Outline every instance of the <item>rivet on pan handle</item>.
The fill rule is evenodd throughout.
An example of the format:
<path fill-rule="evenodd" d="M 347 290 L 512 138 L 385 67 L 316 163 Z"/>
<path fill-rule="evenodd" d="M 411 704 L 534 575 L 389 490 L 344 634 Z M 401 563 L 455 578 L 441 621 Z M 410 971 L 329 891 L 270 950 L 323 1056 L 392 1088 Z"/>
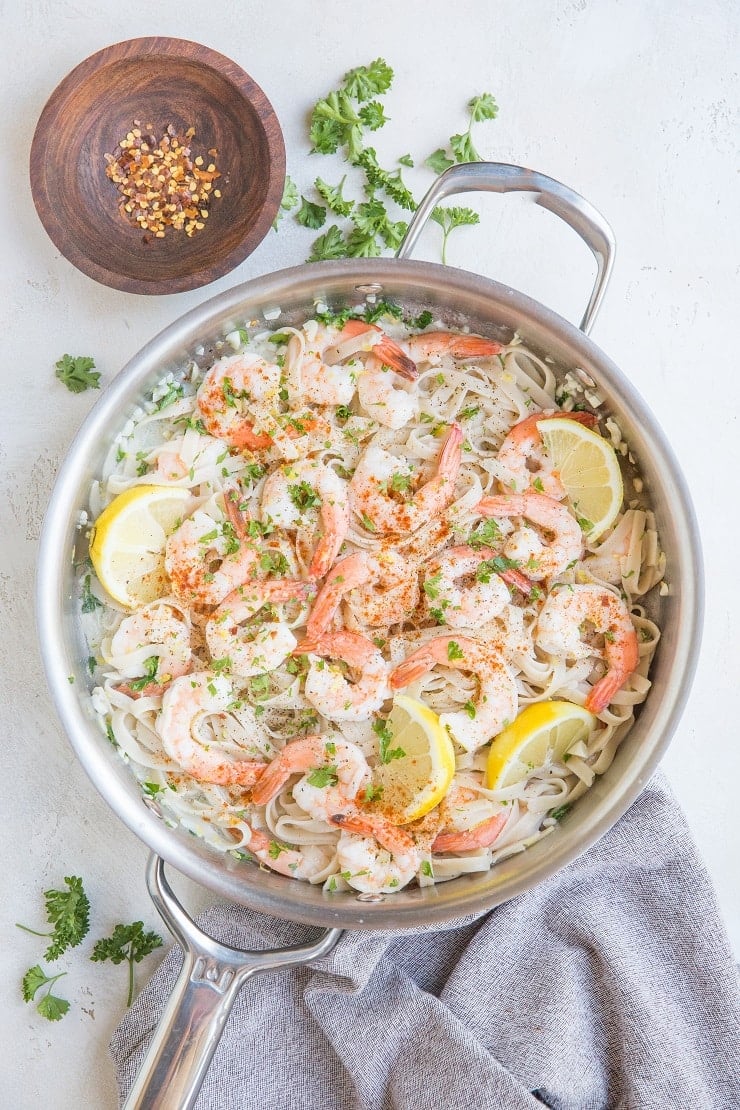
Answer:
<path fill-rule="evenodd" d="M 218 942 L 198 928 L 177 899 L 165 877 L 163 860 L 152 853 L 147 866 L 147 883 L 152 900 L 165 923 L 185 952 L 181 971 L 139 1073 L 123 1106 L 123 1110 L 187 1110 L 194 1106 L 207 1070 L 238 992 L 247 980 L 257 973 L 301 965 L 324 956 L 332 949 L 342 934 L 338 928 L 325 931 L 310 944 L 264 951 L 247 951 L 233 948 Z"/>
<path fill-rule="evenodd" d="M 606 220 L 592 204 L 579 194 L 564 184 L 543 174 L 518 166 L 500 163 L 481 162 L 456 165 L 442 173 L 427 192 L 412 219 L 405 237 L 397 253 L 399 259 L 409 258 L 429 217 L 436 206 L 445 197 L 462 192 L 483 191 L 502 193 L 513 192 L 529 192 L 536 194 L 535 203 L 551 211 L 562 219 L 581 237 L 591 250 L 597 262 L 596 281 L 579 328 L 586 334 L 590 332 L 602 301 L 611 274 L 616 247 L 614 233 Z"/>

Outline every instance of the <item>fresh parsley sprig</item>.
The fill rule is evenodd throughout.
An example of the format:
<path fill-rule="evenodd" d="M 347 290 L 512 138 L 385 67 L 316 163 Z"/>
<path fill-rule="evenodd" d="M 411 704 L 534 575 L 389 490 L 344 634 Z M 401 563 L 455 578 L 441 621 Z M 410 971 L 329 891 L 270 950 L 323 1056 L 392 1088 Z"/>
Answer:
<path fill-rule="evenodd" d="M 161 936 L 153 931 L 145 932 L 142 920 L 127 925 L 117 924 L 111 936 L 96 942 L 90 959 L 97 963 L 108 960 L 115 964 L 119 964 L 126 960 L 129 965 L 127 1006 L 131 1005 L 134 992 L 134 963 L 138 963 L 147 955 L 163 944 Z"/>
<path fill-rule="evenodd" d="M 67 973 L 61 972 L 54 976 L 47 976 L 38 963 L 28 970 L 25 974 L 22 981 L 22 990 L 24 1001 L 29 1002 L 33 1001 L 39 989 L 48 984 L 48 990 L 36 1004 L 36 1010 L 49 1021 L 59 1021 L 69 1009 L 70 1002 L 51 993 L 51 988 L 56 981 Z"/>
<path fill-rule="evenodd" d="M 44 896 L 48 921 L 53 927 L 53 931 L 49 933 L 39 932 L 17 922 L 18 928 L 37 936 L 50 937 L 51 941 L 45 953 L 45 959 L 52 961 L 58 959 L 68 948 L 75 947 L 80 944 L 89 931 L 89 916 L 90 904 L 82 884 L 82 879 L 76 876 L 71 876 L 64 879 L 68 889 L 64 890 L 51 889 L 44 892 Z"/>
<path fill-rule="evenodd" d="M 340 259 L 345 257 L 372 258 L 397 249 L 407 231 L 407 221 L 394 218 L 386 206 L 389 202 L 410 213 L 419 206 L 415 196 L 402 177 L 402 167 L 414 167 L 410 154 L 399 156 L 396 169 L 388 170 L 381 165 L 374 147 L 366 143 L 367 135 L 383 127 L 389 121 L 380 98 L 391 89 L 394 73 L 384 58 L 379 58 L 366 66 L 360 66 L 348 72 L 339 87 L 317 102 L 311 114 L 310 133 L 312 152 L 324 155 L 341 154 L 349 165 L 362 171 L 366 200 L 362 202 L 346 197 L 343 192 L 347 175 L 335 187 L 317 176 L 313 186 L 324 204 L 318 204 L 306 196 L 301 196 L 287 178 L 281 211 L 299 207 L 295 219 L 303 226 L 317 230 L 325 225 L 327 210 L 348 222 L 344 225 L 333 223 L 313 242 L 308 262 Z M 472 140 L 472 128 L 475 123 L 495 118 L 498 109 L 491 93 L 483 93 L 468 101 L 469 119 L 466 132 L 450 137 L 448 148 L 441 148 L 427 159 L 426 165 L 438 173 L 456 162 L 481 160 Z M 442 228 L 442 259 L 445 263 L 449 235 L 455 228 L 479 223 L 479 215 L 470 208 L 437 208 L 433 217 Z"/>
<path fill-rule="evenodd" d="M 56 369 L 56 376 L 72 393 L 80 393 L 85 391 L 89 388 L 99 389 L 101 373 L 94 370 L 95 362 L 93 358 L 86 356 L 72 356 L 66 353 L 60 360 L 55 363 Z"/>

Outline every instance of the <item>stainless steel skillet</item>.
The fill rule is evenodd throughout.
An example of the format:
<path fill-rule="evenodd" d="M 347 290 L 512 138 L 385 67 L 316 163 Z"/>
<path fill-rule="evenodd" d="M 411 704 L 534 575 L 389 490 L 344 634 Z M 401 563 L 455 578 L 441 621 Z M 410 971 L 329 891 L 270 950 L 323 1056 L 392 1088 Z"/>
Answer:
<path fill-rule="evenodd" d="M 660 427 L 628 379 L 587 336 L 605 290 L 613 259 L 614 241 L 607 223 L 582 197 L 556 181 L 520 167 L 483 163 L 453 167 L 438 179 L 419 208 L 397 259 L 329 262 L 295 268 L 258 278 L 220 295 L 183 316 L 139 352 L 104 393 L 79 432 L 60 471 L 45 520 L 39 557 L 37 607 L 43 658 L 56 705 L 71 743 L 92 781 L 117 814 L 153 851 L 147 877 L 154 902 L 185 951 L 183 970 L 127 1107 L 192 1107 L 237 990 L 255 972 L 309 961 L 330 950 L 343 929 L 387 929 L 433 925 L 472 912 L 483 912 L 546 879 L 586 849 L 625 812 L 654 770 L 674 731 L 690 688 L 697 653 L 703 601 L 701 559 L 695 518 L 679 467 Z M 367 295 L 388 297 L 415 314 L 430 306 L 452 327 L 467 326 L 486 335 L 508 337 L 516 330 L 535 351 L 549 355 L 560 369 L 579 367 L 597 382 L 608 412 L 616 416 L 635 456 L 667 556 L 669 595 L 661 599 L 660 622 L 664 633 L 652 669 L 653 687 L 611 768 L 584 796 L 557 832 L 521 855 L 505 860 L 489 873 L 464 876 L 433 888 L 407 889 L 387 897 L 329 893 L 217 854 L 184 830 L 169 828 L 142 798 L 133 777 L 102 735 L 92 707 L 85 664 L 88 654 L 79 626 L 75 563 L 87 553 L 80 521 L 92 479 L 99 474 L 108 444 L 146 391 L 202 344 L 207 345 L 247 319 L 280 307 L 280 323 L 302 320 L 313 312 L 316 301 L 353 305 Z M 469 190 L 524 191 L 565 220 L 585 240 L 597 259 L 597 278 L 580 330 L 524 294 L 470 273 L 408 258 L 426 219 L 443 196 Z M 165 879 L 163 860 L 219 895 L 272 915 L 325 929 L 313 944 L 277 953 L 242 953 L 217 944 L 200 931 L 177 902 Z"/>

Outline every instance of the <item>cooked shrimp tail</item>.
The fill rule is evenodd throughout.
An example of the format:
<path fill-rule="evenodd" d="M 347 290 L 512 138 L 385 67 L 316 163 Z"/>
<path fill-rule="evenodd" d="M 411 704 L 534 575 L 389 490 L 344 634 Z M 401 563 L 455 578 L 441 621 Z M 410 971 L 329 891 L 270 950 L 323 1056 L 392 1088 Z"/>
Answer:
<path fill-rule="evenodd" d="M 507 814 L 499 813 L 470 829 L 461 831 L 444 831 L 438 834 L 432 845 L 432 851 L 436 853 L 470 851 L 481 848 L 489 847 L 496 840 L 507 821 Z"/>
<path fill-rule="evenodd" d="M 386 819 L 356 811 L 332 814 L 328 817 L 329 822 L 346 831 L 368 838 L 374 838 L 381 846 L 394 855 L 402 855 L 413 851 L 415 846 L 414 841 L 409 833 Z"/>
<path fill-rule="evenodd" d="M 503 346 L 498 342 L 478 335 L 457 334 L 443 331 L 419 333 L 406 341 L 406 346 L 412 356 L 418 360 L 430 361 L 439 356 L 449 355 L 459 359 L 480 359 L 495 356 L 503 350 Z"/>
<path fill-rule="evenodd" d="M 418 370 L 415 363 L 396 342 L 382 332 L 378 326 L 359 320 L 348 320 L 341 333 L 342 339 L 358 336 L 368 332 L 380 333 L 382 337 L 372 347 L 372 354 L 381 359 L 382 363 L 392 368 L 396 373 L 409 380 L 415 380 L 418 376 Z"/>

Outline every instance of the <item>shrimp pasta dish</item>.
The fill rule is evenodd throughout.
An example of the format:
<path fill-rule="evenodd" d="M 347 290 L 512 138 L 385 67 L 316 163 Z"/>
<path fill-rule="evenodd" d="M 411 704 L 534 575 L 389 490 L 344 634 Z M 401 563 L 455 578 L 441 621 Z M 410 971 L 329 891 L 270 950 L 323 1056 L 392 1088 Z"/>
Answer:
<path fill-rule="evenodd" d="M 653 516 L 620 429 L 604 408 L 597 384 L 576 368 L 562 370 L 515 338 L 508 343 L 448 327 L 429 310 L 412 319 L 391 303 L 349 309 L 317 305 L 315 315 L 294 327 L 249 320 L 159 382 L 122 428 L 91 491 L 90 560 L 80 580 L 82 618 L 100 724 L 138 780 L 146 803 L 167 823 L 181 825 L 220 851 L 295 879 L 371 898 L 484 870 L 553 832 L 574 803 L 609 766 L 650 686 L 647 672 L 660 635 L 645 594 L 660 594 L 665 567 Z"/>

